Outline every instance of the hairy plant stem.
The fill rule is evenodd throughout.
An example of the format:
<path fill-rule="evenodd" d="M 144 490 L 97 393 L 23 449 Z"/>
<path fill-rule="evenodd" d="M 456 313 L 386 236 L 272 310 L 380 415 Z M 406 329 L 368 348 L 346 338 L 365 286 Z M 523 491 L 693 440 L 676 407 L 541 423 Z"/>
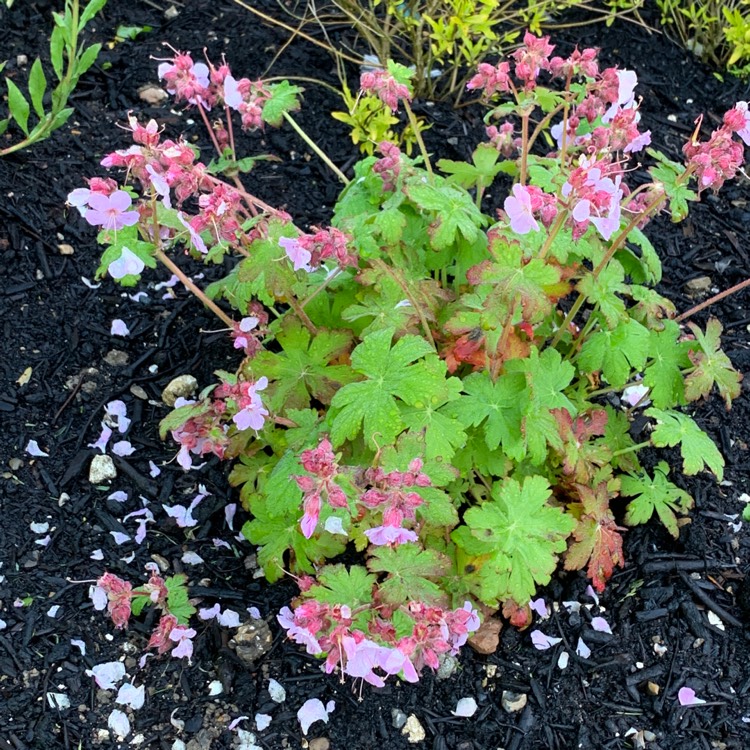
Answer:
<path fill-rule="evenodd" d="M 416 139 L 425 163 L 425 167 L 432 179 L 433 175 L 433 172 L 431 163 L 421 132 L 419 125 L 412 109 L 408 101 L 403 99 L 403 104 Z"/>
<path fill-rule="evenodd" d="M 223 321 L 230 329 L 234 329 L 234 322 L 216 303 L 209 299 L 201 289 L 188 277 L 184 273 L 158 246 L 155 252 L 155 257 L 173 273 L 189 291 L 199 299 L 207 307 Z"/>
<path fill-rule="evenodd" d="M 568 217 L 568 210 L 564 209 L 559 212 L 554 223 L 550 229 L 547 237 L 542 247 L 539 252 L 538 259 L 544 259 L 548 253 L 557 235 L 563 226 Z"/>
<path fill-rule="evenodd" d="M 205 126 L 208 132 L 215 149 L 219 157 L 223 156 L 222 155 L 222 151 L 218 143 L 214 130 L 209 121 L 205 110 L 199 101 L 197 106 Z"/>
<path fill-rule="evenodd" d="M 289 113 L 284 112 L 283 117 L 292 127 L 295 131 L 305 142 L 327 165 L 344 185 L 348 185 L 350 181 L 343 173 L 322 150 L 307 134 L 299 125 Z"/>
<path fill-rule="evenodd" d="M 419 318 L 426 336 L 432 346 L 437 350 L 437 347 L 427 320 L 417 300 L 412 293 L 406 280 L 390 266 L 380 259 L 373 259 L 371 262 L 372 266 L 381 270 L 392 278 L 401 287 Z"/>
<path fill-rule="evenodd" d="M 701 303 L 678 315 L 675 319 L 678 323 L 683 321 L 695 314 L 723 299 L 736 293 L 745 288 L 750 287 L 750 277 L 743 281 L 715 295 Z"/>
<path fill-rule="evenodd" d="M 660 196 L 655 199 L 640 213 L 633 217 L 624 230 L 621 231 L 612 243 L 603 257 L 591 273 L 595 280 L 615 254 L 624 244 L 630 232 L 645 218 L 650 216 L 665 200 L 665 196 Z M 579 294 L 552 340 L 550 346 L 555 348 L 584 303 L 585 295 L 579 292 Z"/>
<path fill-rule="evenodd" d="M 341 274 L 341 269 L 338 268 L 325 279 L 323 283 L 319 285 L 316 289 L 303 300 L 300 303 L 301 308 L 305 308 L 309 302 L 313 300 L 317 295 L 326 289 L 331 282 Z"/>
<path fill-rule="evenodd" d="M 522 186 L 525 186 L 527 174 L 527 163 L 529 143 L 529 120 L 530 112 L 524 111 L 522 115 L 522 135 L 521 158 L 521 163 L 519 181 Z"/>
<path fill-rule="evenodd" d="M 635 444 L 626 448 L 621 449 L 612 453 L 610 458 L 612 458 L 629 453 L 635 452 L 652 445 L 651 441 L 648 440 L 643 442 Z"/>

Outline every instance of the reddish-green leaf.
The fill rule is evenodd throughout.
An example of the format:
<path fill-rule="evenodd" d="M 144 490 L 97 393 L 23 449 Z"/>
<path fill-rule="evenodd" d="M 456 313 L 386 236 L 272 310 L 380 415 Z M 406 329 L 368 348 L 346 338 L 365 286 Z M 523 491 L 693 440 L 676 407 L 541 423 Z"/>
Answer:
<path fill-rule="evenodd" d="M 580 497 L 580 517 L 573 534 L 574 541 L 569 548 L 565 556 L 565 569 L 570 570 L 587 569 L 587 573 L 597 591 L 603 590 L 615 567 L 623 565 L 622 538 L 620 534 L 621 528 L 617 526 L 609 504 L 613 494 L 608 487 L 607 482 L 602 481 L 593 489 L 580 484 L 574 485 Z"/>

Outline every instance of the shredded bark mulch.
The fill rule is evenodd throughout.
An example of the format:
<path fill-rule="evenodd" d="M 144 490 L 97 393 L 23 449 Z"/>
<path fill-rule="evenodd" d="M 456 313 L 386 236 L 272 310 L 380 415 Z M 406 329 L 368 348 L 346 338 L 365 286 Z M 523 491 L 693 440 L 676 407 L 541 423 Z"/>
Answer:
<path fill-rule="evenodd" d="M 168 57 L 163 41 L 199 57 L 204 46 L 214 61 L 224 54 L 238 74 L 258 78 L 287 39 L 283 31 L 263 25 L 230 0 L 185 2 L 171 21 L 154 2 L 111 0 L 85 34 L 105 48 L 73 96 L 74 117 L 48 141 L 0 161 L 0 621 L 0 750 L 117 747 L 106 727 L 114 693 L 99 690 L 84 670 L 123 657 L 130 676 L 147 687 L 146 705 L 130 715 L 133 731 L 121 745 L 198 750 L 239 747 L 240 737 L 226 725 L 241 714 L 251 717 L 239 726 L 253 731 L 255 713 L 270 713 L 274 720 L 254 740 L 265 749 L 305 746 L 295 712 L 311 696 L 337 702 L 328 724 L 316 723 L 309 732 L 309 748 L 352 750 L 411 748 L 402 722 L 413 713 L 426 734 L 418 746 L 441 750 L 555 750 L 647 747 L 654 750 L 738 750 L 750 746 L 750 583 L 750 532 L 731 523 L 750 488 L 750 376 L 730 414 L 718 398 L 697 406 L 695 414 L 719 445 L 728 464 L 721 486 L 706 475 L 678 480 L 696 499 L 696 509 L 677 542 L 655 524 L 626 533 L 626 568 L 615 575 L 598 606 L 585 595 L 587 581 L 581 575 L 559 574 L 543 594 L 548 602 L 579 601 L 579 612 L 560 606 L 541 628 L 565 640 L 548 652 L 534 649 L 527 633 L 505 628 L 497 653 L 483 657 L 466 649 L 449 680 L 427 673 L 418 685 L 393 684 L 381 690 L 341 683 L 281 635 L 274 614 L 293 596 L 293 583 L 270 585 L 258 576 L 252 546 L 234 537 L 245 518 L 240 510 L 234 532 L 227 528 L 223 507 L 237 499 L 226 482 L 227 467 L 214 458 L 198 473 L 186 474 L 172 461 L 176 448 L 158 438 L 162 389 L 175 375 L 192 374 L 203 388 L 218 368 L 232 368 L 237 356 L 209 313 L 180 289 L 154 289 L 169 273 L 151 274 L 147 301 L 136 302 L 108 279 L 92 290 L 81 279 L 93 279 L 99 253 L 92 228 L 64 205 L 67 193 L 105 171 L 97 165 L 104 154 L 130 145 L 121 125 L 130 110 L 140 119 L 157 118 L 170 136 L 202 137 L 202 126 L 192 112 L 144 104 L 138 90 L 157 83 L 155 58 Z M 684 50 L 636 25 L 623 22 L 564 30 L 552 36 L 562 49 L 598 45 L 605 62 L 638 71 L 644 123 L 659 149 L 674 159 L 703 111 L 709 129 L 734 102 L 750 98 L 747 85 L 728 78 L 723 84 Z M 169 572 L 187 572 L 193 597 L 233 608 L 249 621 L 246 607 L 256 607 L 267 622 L 270 648 L 248 668 L 228 642 L 232 633 L 214 624 L 199 624 L 193 663 L 164 657 L 137 664 L 152 624 L 148 618 L 121 632 L 91 606 L 87 583 L 107 569 L 136 582 L 152 560 Z M 750 274 L 748 182 L 742 178 L 694 208 L 683 225 L 657 219 L 647 231 L 666 265 L 662 291 L 683 311 L 714 289 L 725 289 Z M 282 161 L 261 165 L 247 177 L 259 197 L 290 212 L 300 227 L 326 223 L 339 188 L 323 165 L 288 128 L 243 138 L 245 153 L 273 153 Z M 51 11 L 60 4 L 39 0 L 0 7 L 0 48 L 8 64 L 3 73 L 23 83 L 37 54 L 46 61 Z M 91 485 L 88 475 L 105 403 L 123 399 L 133 421 L 127 435 L 137 452 L 114 460 L 119 474 L 109 487 Z M 466 158 L 482 133 L 480 111 L 437 104 L 418 107 L 431 123 L 427 146 L 444 158 Z M 300 122 L 344 170 L 358 157 L 343 126 L 328 116 L 342 104 L 329 90 L 308 83 Z M 201 483 L 211 495 L 195 511 L 199 524 L 189 533 L 159 519 L 142 545 L 117 545 L 111 531 L 133 534 L 133 523 L 118 520 L 143 504 L 188 503 Z M 710 309 L 724 324 L 723 346 L 739 371 L 750 371 L 750 294 L 746 291 Z M 336 84 L 327 52 L 296 39 L 279 54 L 271 75 L 315 77 Z M 451 715 L 459 698 L 474 697 L 480 708 L 470 720 Z M 133 41 L 112 42 L 120 25 L 153 27 Z M 681 708 L 676 692 L 688 685 L 706 704 Z M 272 676 L 286 687 L 286 702 L 271 701 L 267 685 Z M 123 318 L 132 333 L 127 339 L 109 335 L 112 318 Z M 24 450 L 32 438 L 50 457 L 33 459 Z M 595 615 L 607 617 L 612 635 L 590 628 Z M 593 649 L 589 659 L 574 656 L 579 636 Z M 185 551 L 197 552 L 205 562 L 193 567 L 182 562 Z M 215 276 L 223 271 L 185 264 L 186 271 Z M 115 489 L 129 492 L 125 505 L 107 498 Z M 572 654 L 566 670 L 557 665 L 562 649 Z M 67 695 L 71 707 L 60 709 L 54 693 Z M 209 696 L 209 682 L 220 681 L 222 694 Z M 29 524 L 46 522 L 50 530 L 35 534 Z M 85 641 L 85 657 L 70 639 Z M 152 478 L 149 460 L 163 469 Z"/>

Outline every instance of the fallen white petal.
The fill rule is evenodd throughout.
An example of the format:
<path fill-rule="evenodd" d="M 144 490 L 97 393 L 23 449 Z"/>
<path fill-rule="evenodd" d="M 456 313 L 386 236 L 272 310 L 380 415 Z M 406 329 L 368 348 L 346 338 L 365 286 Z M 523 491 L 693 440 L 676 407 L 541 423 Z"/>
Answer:
<path fill-rule="evenodd" d="M 119 441 L 113 444 L 112 451 L 115 455 L 123 457 L 128 456 L 133 454 L 136 450 L 128 440 L 122 440 L 124 441 Z"/>
<path fill-rule="evenodd" d="M 60 605 L 52 605 L 47 612 L 47 616 L 53 618 L 55 618 L 60 609 Z"/>
<path fill-rule="evenodd" d="M 102 689 L 106 690 L 114 688 L 118 682 L 124 678 L 126 673 L 125 667 L 122 662 L 107 662 L 95 666 L 91 669 L 84 672 L 89 676 L 93 676 L 98 686 Z"/>
<path fill-rule="evenodd" d="M 450 712 L 455 716 L 468 718 L 474 715 L 477 710 L 477 705 L 476 700 L 472 697 L 466 697 L 460 699 L 457 703 L 455 711 Z"/>
<path fill-rule="evenodd" d="M 153 479 L 161 474 L 161 470 L 153 461 L 149 460 L 150 475 Z"/>
<path fill-rule="evenodd" d="M 131 683 L 124 683 L 119 689 L 115 700 L 119 704 L 128 706 L 134 710 L 138 710 L 144 705 L 145 699 L 145 685 L 135 686 Z"/>
<path fill-rule="evenodd" d="M 579 636 L 578 642 L 576 648 L 576 652 L 579 657 L 586 659 L 588 659 L 591 654 L 591 650 Z"/>
<path fill-rule="evenodd" d="M 120 490 L 112 493 L 108 496 L 108 499 L 121 503 L 127 501 L 129 495 L 124 491 Z"/>
<path fill-rule="evenodd" d="M 108 721 L 108 726 L 120 739 L 124 738 L 129 734 L 131 729 L 129 720 L 125 713 L 118 709 L 114 709 L 109 716 Z"/>
<path fill-rule="evenodd" d="M 187 551 L 182 555 L 181 561 L 186 564 L 195 565 L 203 563 L 205 561 L 198 554 L 192 551 Z"/>
<path fill-rule="evenodd" d="M 328 722 L 330 712 L 320 699 L 314 698 L 306 701 L 297 712 L 297 717 L 303 732 L 306 735 L 311 725 L 319 721 Z"/>
<path fill-rule="evenodd" d="M 707 618 L 710 624 L 714 626 L 718 629 L 723 631 L 725 630 L 725 626 L 721 618 L 712 611 L 709 610 L 707 614 Z"/>
<path fill-rule="evenodd" d="M 213 696 L 220 695 L 223 691 L 223 687 L 221 681 L 217 680 L 214 680 L 209 683 L 209 690 L 208 692 L 209 696 Z"/>
<path fill-rule="evenodd" d="M 549 636 L 538 630 L 531 631 L 531 639 L 534 646 L 539 650 L 546 650 L 556 645 L 562 641 L 562 638 L 557 638 Z"/>
<path fill-rule="evenodd" d="M 46 695 L 47 702 L 51 709 L 64 710 L 70 707 L 70 699 L 66 694 L 54 692 L 48 692 Z"/>
<path fill-rule="evenodd" d="M 258 731 L 262 731 L 266 729 L 270 724 L 272 720 L 272 715 L 259 713 L 255 715 L 254 720 Z"/>
<path fill-rule="evenodd" d="M 271 700 L 277 703 L 283 703 L 286 699 L 286 692 L 284 687 L 275 679 L 271 678 L 269 681 L 268 690 Z"/>
<path fill-rule="evenodd" d="M 82 655 L 85 656 L 86 654 L 86 646 L 84 641 L 79 639 L 71 639 L 71 645 L 77 647 Z"/>
<path fill-rule="evenodd" d="M 119 546 L 125 543 L 131 539 L 129 535 L 121 532 L 115 531 L 111 531 L 110 533 L 113 537 L 116 544 Z"/>
<path fill-rule="evenodd" d="M 90 559 L 98 561 L 103 559 L 103 553 L 101 549 L 97 549 L 92 552 L 90 556 Z"/>
<path fill-rule="evenodd" d="M 235 729 L 239 723 L 245 720 L 249 720 L 249 716 L 242 715 L 236 718 L 231 721 L 228 727 L 230 731 Z"/>
<path fill-rule="evenodd" d="M 239 614 L 233 610 L 227 609 L 216 617 L 218 621 L 222 626 L 232 628 L 240 626 Z"/>
<path fill-rule="evenodd" d="M 49 454 L 41 450 L 36 440 L 30 439 L 27 444 L 26 449 L 25 449 L 28 454 L 35 457 L 48 457 Z"/>
<path fill-rule="evenodd" d="M 31 522 L 30 527 L 31 531 L 36 534 L 46 534 L 49 529 L 49 522 L 43 522 L 39 523 Z"/>
<path fill-rule="evenodd" d="M 681 706 L 689 706 L 705 704 L 705 700 L 696 697 L 695 691 L 689 687 L 682 687 L 678 693 L 678 700 Z"/>
<path fill-rule="evenodd" d="M 569 653 L 563 650 L 558 658 L 557 666 L 562 670 L 566 669 L 569 663 Z"/>

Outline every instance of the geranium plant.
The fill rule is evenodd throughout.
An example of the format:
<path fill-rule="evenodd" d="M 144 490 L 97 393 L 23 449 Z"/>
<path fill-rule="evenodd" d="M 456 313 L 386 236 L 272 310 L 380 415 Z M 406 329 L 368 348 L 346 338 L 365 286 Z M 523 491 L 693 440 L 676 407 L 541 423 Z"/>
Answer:
<path fill-rule="evenodd" d="M 642 228 L 660 211 L 679 221 L 705 190 L 716 190 L 740 169 L 750 137 L 748 104 L 738 103 L 705 142 L 696 133 L 685 146 L 685 166 L 651 149 L 650 177 L 635 190 L 628 187 L 629 159 L 649 145 L 649 132 L 641 132 L 633 71 L 599 68 L 595 49 L 558 57 L 548 39 L 530 35 L 506 63 L 483 64 L 467 86 L 488 101 L 487 140 L 476 147 L 471 162 L 432 161 L 420 137 L 420 158 L 408 158 L 391 142 L 355 165 L 352 181 L 336 170 L 345 185 L 327 227 L 297 228 L 290 217 L 250 194 L 240 180 L 231 121 L 237 111 L 245 128 L 292 122 L 299 89 L 234 78 L 226 65 L 208 67 L 181 53 L 159 70 L 171 92 L 216 122 L 211 130 L 218 159 L 206 166 L 184 141 L 163 140 L 156 123 L 129 122 L 135 145 L 105 157 L 104 166 L 127 169 L 126 185 L 99 178 L 70 195 L 106 247 L 98 273 L 131 287 L 160 260 L 221 317 L 243 358 L 234 372 L 220 371 L 195 401 L 179 401 L 160 427 L 180 445 L 177 460 L 187 470 L 207 454 L 237 460 L 229 476 L 252 518 L 243 528 L 270 582 L 290 574 L 299 581 L 300 595 L 278 618 L 289 636 L 325 660 L 326 667 L 380 685 L 389 674 L 415 681 L 421 669 L 458 650 L 484 615 L 500 608 L 518 626 L 530 623 L 530 599 L 558 567 L 584 571 L 599 592 L 623 560 L 622 525 L 642 524 L 656 515 L 675 538 L 693 502 L 671 478 L 666 460 L 647 470 L 638 458 L 644 448 L 678 448 L 687 476 L 707 469 L 721 480 L 724 460 L 715 445 L 683 407 L 718 391 L 728 407 L 739 392 L 740 377 L 720 347 L 721 323 L 712 317 L 703 331 L 656 291 L 662 264 Z M 213 263 L 230 253 L 240 258 L 228 276 L 202 291 L 180 270 L 176 260 L 184 252 Z M 410 85 L 383 75 L 369 85 L 390 106 L 409 106 Z M 649 427 L 634 435 L 630 423 L 636 411 L 646 417 Z M 337 560 L 345 551 L 361 555 L 351 566 Z M 218 305 L 221 300 L 237 313 L 234 319 Z M 488 208 L 503 193 L 502 209 Z M 541 147 L 549 132 L 553 149 Z"/>

